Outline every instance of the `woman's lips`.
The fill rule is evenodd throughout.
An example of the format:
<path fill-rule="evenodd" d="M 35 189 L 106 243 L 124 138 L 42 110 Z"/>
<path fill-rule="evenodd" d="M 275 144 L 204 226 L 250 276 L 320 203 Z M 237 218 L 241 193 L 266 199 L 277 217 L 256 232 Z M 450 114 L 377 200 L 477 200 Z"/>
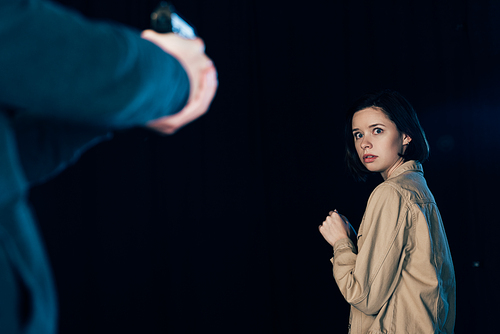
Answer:
<path fill-rule="evenodd" d="M 371 154 L 367 154 L 363 155 L 363 161 L 366 163 L 370 163 L 375 161 L 378 156 Z"/>

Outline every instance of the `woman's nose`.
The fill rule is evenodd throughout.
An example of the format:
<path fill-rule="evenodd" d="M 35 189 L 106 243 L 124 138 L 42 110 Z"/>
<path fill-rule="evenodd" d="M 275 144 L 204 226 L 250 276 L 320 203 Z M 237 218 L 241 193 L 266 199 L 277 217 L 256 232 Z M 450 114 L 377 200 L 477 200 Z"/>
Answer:
<path fill-rule="evenodd" d="M 371 142 L 370 142 L 366 136 L 364 138 L 363 136 L 361 143 L 361 147 L 362 149 L 371 148 L 372 146 Z"/>

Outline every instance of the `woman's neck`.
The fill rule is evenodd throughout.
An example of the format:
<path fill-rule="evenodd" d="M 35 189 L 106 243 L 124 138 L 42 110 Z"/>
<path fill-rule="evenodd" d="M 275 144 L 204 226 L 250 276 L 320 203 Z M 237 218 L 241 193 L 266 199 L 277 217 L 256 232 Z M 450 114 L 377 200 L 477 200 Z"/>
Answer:
<path fill-rule="evenodd" d="M 381 172 L 381 176 L 383 177 L 384 181 L 388 179 L 393 172 L 405 162 L 405 159 L 402 157 L 399 158 L 390 168 L 383 172 Z"/>

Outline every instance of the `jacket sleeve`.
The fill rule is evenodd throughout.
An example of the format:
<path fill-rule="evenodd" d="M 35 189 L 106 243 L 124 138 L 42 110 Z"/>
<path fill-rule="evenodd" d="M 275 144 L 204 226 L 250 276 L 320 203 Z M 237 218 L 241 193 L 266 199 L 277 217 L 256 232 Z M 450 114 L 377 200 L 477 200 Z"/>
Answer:
<path fill-rule="evenodd" d="M 375 315 L 388 300 L 394 291 L 399 279 L 405 259 L 405 251 L 407 236 L 406 223 L 411 212 L 408 206 L 399 192 L 387 184 L 382 184 L 374 190 L 370 197 L 358 236 L 359 252 L 355 255 L 355 247 L 349 239 L 341 239 L 334 246 L 333 271 L 334 277 L 344 298 L 353 306 L 367 315 Z"/>
<path fill-rule="evenodd" d="M 37 0 L 0 0 L 0 41 L 2 48 L 0 55 L 0 112 L 8 110 L 16 136 L 19 154 L 26 176 L 31 183 L 41 181 L 55 174 L 77 159 L 82 152 L 94 144 L 109 137 L 113 129 L 144 125 L 147 121 L 175 113 L 184 107 L 189 93 L 189 83 L 185 71 L 177 60 L 153 44 L 141 38 L 137 31 L 110 23 L 90 21 L 76 13 L 49 2 Z"/>
<path fill-rule="evenodd" d="M 189 93 L 189 83 L 186 73 L 178 61 L 152 43 L 141 38 L 138 31 L 110 23 L 90 21 L 76 13 L 49 2 L 38 0 L 0 0 L 0 40 L 2 47 L 0 54 L 0 106 L 29 116 L 115 128 L 122 128 L 146 124 L 150 120 L 176 113 L 184 107 Z"/>

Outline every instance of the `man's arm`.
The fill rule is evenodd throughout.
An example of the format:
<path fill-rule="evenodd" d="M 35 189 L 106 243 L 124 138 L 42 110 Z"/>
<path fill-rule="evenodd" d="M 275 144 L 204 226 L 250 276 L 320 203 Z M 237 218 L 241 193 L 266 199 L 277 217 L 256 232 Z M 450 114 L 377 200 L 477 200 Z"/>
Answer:
<path fill-rule="evenodd" d="M 3 48 L 0 57 L 0 102 L 21 113 L 45 118 L 120 128 L 146 124 L 152 120 L 174 114 L 185 106 L 189 96 L 189 79 L 183 66 L 177 59 L 152 43 L 140 37 L 137 31 L 113 24 L 92 22 L 73 12 L 44 1 L 0 0 L 0 39 Z"/>
<path fill-rule="evenodd" d="M 108 138 L 112 129 L 144 125 L 162 133 L 171 133 L 205 113 L 215 94 L 217 86 L 216 71 L 210 60 L 204 53 L 204 46 L 201 40 L 190 41 L 181 39 L 173 34 L 157 34 L 148 30 L 142 39 L 138 31 L 117 25 L 90 21 L 73 12 L 51 3 L 40 1 L 0 0 L 0 39 L 2 46 L 0 57 L 0 108 L 10 110 L 17 139 L 20 158 L 29 181 L 40 181 L 56 173 L 78 158 L 83 151 L 104 138 Z"/>

